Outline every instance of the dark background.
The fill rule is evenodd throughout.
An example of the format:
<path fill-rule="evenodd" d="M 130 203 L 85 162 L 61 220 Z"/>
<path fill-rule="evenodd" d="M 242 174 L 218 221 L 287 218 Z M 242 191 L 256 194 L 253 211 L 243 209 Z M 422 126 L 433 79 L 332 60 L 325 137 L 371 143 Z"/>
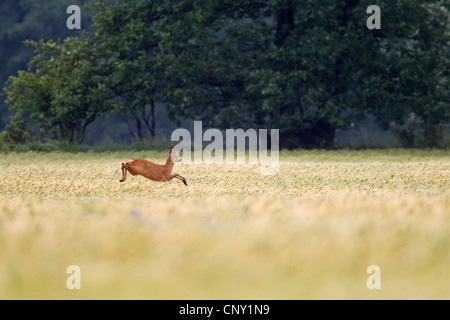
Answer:
<path fill-rule="evenodd" d="M 0 99 L 0 128 L 3 149 L 13 149 L 16 144 L 44 143 L 55 140 L 92 145 L 166 140 L 177 126 L 191 128 L 193 120 L 204 120 L 204 127 L 231 128 L 280 128 L 282 148 L 385 147 L 448 147 L 449 109 L 448 88 L 449 44 L 448 4 L 443 1 L 422 1 L 404 0 L 393 3 L 389 1 L 282 1 L 115 1 L 0 0 L 0 82 L 6 89 Z M 44 44 L 40 53 L 34 52 L 33 45 L 25 46 L 24 40 L 59 40 L 62 49 L 68 36 L 87 40 L 86 56 L 73 56 L 77 64 L 87 59 L 93 67 L 80 75 L 73 70 L 84 68 L 65 62 L 55 66 L 50 62 L 62 57 L 56 50 L 44 55 Z M 24 70 L 40 79 L 47 75 L 56 82 L 44 84 L 51 93 L 47 105 L 32 107 L 42 100 L 35 93 L 29 94 L 30 81 L 25 81 L 13 88 L 7 81 L 10 76 L 18 76 L 18 70 Z M 71 81 L 70 93 L 78 92 L 77 100 L 89 105 L 84 113 L 71 113 L 70 119 L 63 119 L 68 113 L 57 108 L 81 109 L 70 95 L 62 90 L 63 74 L 81 78 L 80 82 Z M 382 30 L 368 30 L 365 24 L 369 15 L 365 11 L 370 3 L 381 6 Z M 66 8 L 73 4 L 81 6 L 81 30 L 68 30 Z M 89 97 L 104 94 L 112 105 L 101 104 Z M 40 63 L 28 67 L 31 57 L 40 57 Z M 101 85 L 109 94 L 95 92 Z M 90 111 L 95 113 L 95 121 L 89 123 Z M 94 103 L 98 103 L 98 110 L 90 109 Z M 7 128 L 15 114 L 15 123 Z M 73 123 L 73 133 L 66 131 Z M 86 121 L 85 133 L 81 128 Z M 126 67 L 116 67 L 123 62 Z M 146 128 L 145 118 L 149 114 Z"/>

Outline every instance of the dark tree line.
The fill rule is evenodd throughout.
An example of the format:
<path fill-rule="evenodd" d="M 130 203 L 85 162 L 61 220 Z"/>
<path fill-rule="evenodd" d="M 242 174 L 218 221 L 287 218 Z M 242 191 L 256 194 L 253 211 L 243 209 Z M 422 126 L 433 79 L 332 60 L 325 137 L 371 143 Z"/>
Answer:
<path fill-rule="evenodd" d="M 204 121 L 204 126 L 223 128 L 279 128 L 282 147 L 332 147 L 336 130 L 356 127 L 370 114 L 375 116 L 379 125 L 396 133 L 405 145 L 412 144 L 420 135 L 424 146 L 438 146 L 443 137 L 442 127 L 449 122 L 449 6 L 445 1 L 385 0 L 376 1 L 382 12 L 382 29 L 368 30 L 366 9 L 372 2 L 360 0 L 325 1 L 261 0 L 165 1 L 145 0 L 140 1 L 98 1 L 93 19 L 93 30 L 77 38 L 27 42 L 35 50 L 27 69 L 9 78 L 5 88 L 6 102 L 15 113 L 2 136 L 22 141 L 32 138 L 36 126 L 42 139 L 50 138 L 82 143 L 87 125 L 92 125 L 99 116 L 119 115 L 127 124 L 131 135 L 143 140 L 145 130 L 154 138 L 156 128 L 155 105 L 164 104 L 170 120 L 194 119 Z"/>

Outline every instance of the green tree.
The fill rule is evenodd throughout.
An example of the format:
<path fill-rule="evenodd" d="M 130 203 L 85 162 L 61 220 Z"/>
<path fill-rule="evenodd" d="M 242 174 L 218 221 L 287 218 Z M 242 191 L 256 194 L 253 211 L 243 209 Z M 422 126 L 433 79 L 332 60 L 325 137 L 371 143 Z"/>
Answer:
<path fill-rule="evenodd" d="M 169 118 L 176 120 L 187 118 L 203 120 L 207 125 L 222 128 L 237 127 L 252 127 L 262 125 L 263 111 L 254 109 L 257 103 L 248 88 L 252 74 L 260 64 L 265 65 L 263 54 L 269 50 L 271 43 L 271 13 L 265 1 L 178 1 L 178 11 L 165 8 L 166 14 L 160 26 L 160 43 L 167 51 L 167 62 L 166 78 L 171 80 L 165 94 Z"/>
<path fill-rule="evenodd" d="M 184 9 L 167 15 L 167 20 L 160 27 L 164 32 L 161 42 L 174 56 L 169 71 L 171 90 L 168 95 L 169 113 L 172 118 L 188 117 L 202 119 L 212 126 L 226 127 L 231 125 L 280 128 L 280 142 L 286 147 L 332 147 L 336 130 L 354 127 L 369 113 L 375 114 L 384 127 L 393 129 L 402 124 L 414 113 L 419 119 L 429 145 L 436 145 L 440 126 L 448 121 L 448 92 L 444 89 L 448 82 L 448 60 L 444 56 L 448 40 L 448 13 L 442 1 L 419 1 L 415 0 L 379 1 L 384 22 L 381 30 L 368 30 L 366 25 L 368 1 L 351 0 L 337 1 L 311 1 L 274 0 L 270 1 L 214 1 L 210 2 L 178 1 L 176 7 Z"/>
<path fill-rule="evenodd" d="M 71 141 L 83 141 L 85 128 L 100 115 L 114 113 L 123 116 L 133 134 L 142 139 L 146 128 L 152 138 L 156 131 L 155 105 L 164 103 L 171 119 L 177 121 L 188 118 L 203 120 L 206 126 L 225 127 L 279 128 L 281 147 L 332 147 L 336 130 L 355 127 L 369 114 L 373 114 L 384 128 L 394 130 L 407 140 L 414 140 L 415 131 L 407 128 L 412 118 L 419 124 L 426 146 L 437 146 L 442 136 L 442 125 L 449 122 L 449 50 L 448 4 L 442 1 L 400 0 L 396 1 L 378 0 L 382 13 L 382 30 L 368 30 L 366 8 L 373 3 L 366 0 L 317 1 L 271 0 L 212 0 L 136 1 L 126 0 L 114 2 L 99 1 L 94 21 L 96 33 L 77 40 L 69 38 L 62 42 L 45 42 L 33 43 L 37 50 L 28 70 L 10 79 L 6 91 L 9 104 L 18 112 L 17 117 L 39 125 L 44 134 Z M 137 131 L 132 132 L 133 122 Z"/>
<path fill-rule="evenodd" d="M 104 53 L 103 59 L 100 63 L 109 75 L 104 78 L 104 82 L 115 94 L 119 102 L 113 112 L 123 117 L 127 124 L 131 135 L 140 140 L 144 139 L 144 131 L 148 132 L 149 136 L 154 139 L 156 131 L 156 123 L 155 112 L 156 104 L 163 102 L 162 89 L 168 84 L 164 77 L 164 62 L 161 58 L 161 49 L 156 35 L 159 31 L 155 23 L 161 18 L 160 7 L 160 1 L 124 1 L 112 5 L 107 1 L 100 1 L 98 5 L 98 12 L 94 19 L 94 24 L 97 29 L 94 35 L 99 42 Z M 134 122 L 137 130 L 132 130 Z"/>
<path fill-rule="evenodd" d="M 11 76 L 5 88 L 7 97 L 6 101 L 16 113 L 14 117 L 16 124 L 21 118 L 21 124 L 29 126 L 37 125 L 42 138 L 47 137 L 64 141 L 83 143 L 86 127 L 94 121 L 98 116 L 107 114 L 114 104 L 110 90 L 102 84 L 103 70 L 98 64 L 98 58 L 101 52 L 96 48 L 93 38 L 67 38 L 62 42 L 55 42 L 51 40 L 44 42 L 27 42 L 35 48 L 35 55 L 31 60 L 27 71 L 19 71 L 18 76 Z"/>
<path fill-rule="evenodd" d="M 449 77 L 450 63 L 449 57 L 450 31 L 449 19 L 450 15 L 450 5 L 443 1 L 408 1 L 404 0 L 392 3 L 388 1 L 380 2 L 383 10 L 383 20 L 396 22 L 386 28 L 374 33 L 374 40 L 377 45 L 379 57 L 377 63 L 370 66 L 371 76 L 365 79 L 369 84 L 370 90 L 364 95 L 367 101 L 366 110 L 376 115 L 382 128 L 394 130 L 405 146 L 413 146 L 418 144 L 418 133 L 422 134 L 423 138 L 419 145 L 430 147 L 434 147 L 439 145 L 443 138 L 442 126 L 450 121 Z M 420 130 L 414 130 L 416 122 Z"/>
<path fill-rule="evenodd" d="M 14 75 L 20 70 L 26 69 L 27 65 L 33 54 L 33 49 L 22 44 L 26 40 L 32 40 L 36 41 L 54 39 L 52 40 L 61 39 L 70 36 L 80 36 L 83 32 L 79 30 L 68 30 L 66 27 L 66 20 L 69 16 L 66 12 L 66 8 L 74 2 L 67 0 L 48 0 L 44 1 L 28 0 L 16 0 L 14 1 L 0 1 L 0 87 L 3 87 L 9 76 Z M 96 0 L 80 0 L 75 3 L 82 8 L 82 22 L 81 26 L 83 30 L 90 29 L 92 12 L 85 5 L 91 4 Z M 0 131 L 8 121 L 11 114 L 1 95 L 0 98 Z"/>

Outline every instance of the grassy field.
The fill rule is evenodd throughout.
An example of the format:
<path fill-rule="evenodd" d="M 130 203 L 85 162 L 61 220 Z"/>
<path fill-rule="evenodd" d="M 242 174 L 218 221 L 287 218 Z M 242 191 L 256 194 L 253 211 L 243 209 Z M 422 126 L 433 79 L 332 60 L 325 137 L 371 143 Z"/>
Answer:
<path fill-rule="evenodd" d="M 450 151 L 391 150 L 356 151 L 301 151 L 280 153 L 280 171 L 275 176 L 260 176 L 258 168 L 250 166 L 176 164 L 173 172 L 183 175 L 188 181 L 187 187 L 175 179 L 168 183 L 159 183 L 130 175 L 125 183 L 118 183 L 121 176 L 120 163 L 132 157 L 144 158 L 163 163 L 166 152 L 64 153 L 18 153 L 0 154 L 0 299 L 7 299 L 260 299 L 450 299 Z M 69 290 L 66 285 L 68 265 L 78 265 L 81 271 L 81 290 Z M 381 289 L 369 290 L 366 284 L 369 265 L 378 265 L 381 271 Z"/>

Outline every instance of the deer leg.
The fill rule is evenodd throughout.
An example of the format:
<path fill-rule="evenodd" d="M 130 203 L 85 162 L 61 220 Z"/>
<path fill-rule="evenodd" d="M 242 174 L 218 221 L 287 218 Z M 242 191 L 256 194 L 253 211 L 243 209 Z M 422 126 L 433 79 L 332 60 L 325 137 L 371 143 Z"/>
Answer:
<path fill-rule="evenodd" d="M 124 182 L 126 180 L 126 176 L 127 170 L 126 166 L 123 162 L 122 164 L 122 168 L 121 166 L 122 174 L 122 180 L 121 178 L 120 182 Z"/>
<path fill-rule="evenodd" d="M 186 179 L 178 174 L 175 174 L 171 175 L 170 179 L 175 178 L 179 179 L 180 180 L 187 186 L 187 184 Z"/>

